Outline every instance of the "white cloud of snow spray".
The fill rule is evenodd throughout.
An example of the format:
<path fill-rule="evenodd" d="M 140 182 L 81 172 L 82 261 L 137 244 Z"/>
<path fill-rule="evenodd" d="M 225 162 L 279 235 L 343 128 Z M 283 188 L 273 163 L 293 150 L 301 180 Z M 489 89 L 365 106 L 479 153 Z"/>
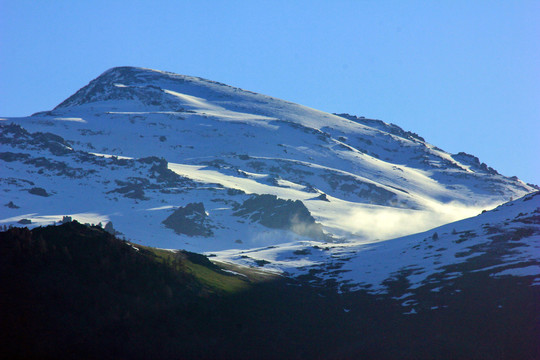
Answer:
<path fill-rule="evenodd" d="M 458 202 L 442 203 L 434 201 L 424 200 L 424 209 L 418 210 L 394 208 L 372 205 L 360 205 L 342 217 L 338 225 L 354 234 L 357 240 L 367 243 L 381 241 L 422 232 L 449 223 L 478 215 L 484 210 L 492 209 L 500 204 L 468 205 Z M 261 231 L 250 232 L 246 238 L 247 242 L 252 246 L 261 247 L 309 239 L 309 233 L 320 229 L 317 224 L 302 223 L 294 216 L 291 220 L 291 226 L 288 230 L 265 228 Z"/>
<path fill-rule="evenodd" d="M 256 246 L 267 246 L 289 242 L 292 242 L 302 240 L 308 240 L 312 237 L 316 238 L 318 234 L 322 234 L 320 224 L 314 223 L 304 222 L 300 220 L 298 214 L 294 213 L 290 218 L 289 227 L 285 229 L 280 229 L 264 228 L 264 230 L 256 231 L 249 235 L 248 240 L 251 245 Z"/>
<path fill-rule="evenodd" d="M 403 209 L 371 206 L 365 206 L 354 210 L 347 216 L 343 218 L 344 224 L 356 235 L 364 240 L 371 241 L 385 240 L 425 231 L 449 223 L 478 215 L 484 210 L 490 209 L 499 204 L 495 204 L 480 206 L 472 206 L 463 204 L 458 202 L 442 203 L 430 202 L 426 209 L 420 210 Z"/>
<path fill-rule="evenodd" d="M 291 232 L 285 230 L 266 228 L 264 228 L 257 231 L 250 232 L 247 237 L 247 244 L 254 247 L 262 247 L 295 241 L 298 240 L 298 236 Z"/>

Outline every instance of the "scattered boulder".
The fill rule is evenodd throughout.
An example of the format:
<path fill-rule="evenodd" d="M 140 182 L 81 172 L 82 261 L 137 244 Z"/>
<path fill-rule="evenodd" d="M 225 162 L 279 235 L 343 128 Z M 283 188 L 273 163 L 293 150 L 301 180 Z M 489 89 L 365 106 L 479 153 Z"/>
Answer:
<path fill-rule="evenodd" d="M 31 194 L 44 197 L 48 197 L 51 196 L 45 189 L 38 187 L 34 187 L 30 189 L 27 191 Z"/>
<path fill-rule="evenodd" d="M 3 152 L 1 153 L 0 154 L 0 160 L 6 161 L 7 162 L 20 161 L 22 162 L 30 158 L 30 154 L 20 153 L 7 152 Z"/>
<path fill-rule="evenodd" d="M 331 201 L 326 197 L 328 196 L 324 193 L 322 193 L 316 198 L 319 200 L 325 201 L 327 202 Z"/>
<path fill-rule="evenodd" d="M 190 236 L 199 236 L 208 237 L 213 236 L 213 232 L 210 227 L 208 217 L 203 204 L 204 203 L 190 203 L 183 207 L 178 208 L 166 219 L 162 223 L 167 227 L 173 230 L 178 234 L 184 234 Z"/>
<path fill-rule="evenodd" d="M 29 219 L 23 218 L 25 219 L 21 219 L 17 222 L 20 224 L 27 225 L 32 223 L 33 222 Z"/>
<path fill-rule="evenodd" d="M 124 195 L 125 197 L 140 200 L 149 200 L 145 195 L 144 189 L 150 186 L 150 182 L 147 178 L 139 178 L 133 177 L 128 179 L 128 181 L 115 180 L 116 184 L 120 186 L 120 187 L 113 190 L 107 192 L 107 194 L 114 193 L 119 193 Z"/>
<path fill-rule="evenodd" d="M 4 205 L 5 206 L 12 209 L 17 209 L 20 207 L 16 205 L 11 201 L 10 202 Z"/>

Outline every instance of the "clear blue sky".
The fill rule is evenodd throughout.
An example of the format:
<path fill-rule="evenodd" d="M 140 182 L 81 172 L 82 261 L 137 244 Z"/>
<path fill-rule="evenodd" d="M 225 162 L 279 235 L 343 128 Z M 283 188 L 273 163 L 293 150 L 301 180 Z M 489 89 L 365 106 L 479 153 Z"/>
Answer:
<path fill-rule="evenodd" d="M 343 112 L 385 120 L 418 133 L 431 143 L 453 153 L 464 151 L 473 154 L 505 175 L 516 175 L 525 181 L 540 185 L 540 1 L 380 1 L 230 1 L 70 1 L 0 0 L 0 116 L 23 116 L 53 107 L 110 67 L 125 65 L 140 66 L 207 78 L 330 112 Z"/>

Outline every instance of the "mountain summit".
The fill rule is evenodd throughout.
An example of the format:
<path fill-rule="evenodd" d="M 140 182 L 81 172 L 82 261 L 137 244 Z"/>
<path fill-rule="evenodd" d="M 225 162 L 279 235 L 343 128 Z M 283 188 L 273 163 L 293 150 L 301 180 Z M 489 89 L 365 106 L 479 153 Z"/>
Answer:
<path fill-rule="evenodd" d="M 56 107 L 55 110 L 107 101 L 131 101 L 132 105 L 137 102 L 142 106 L 158 108 L 164 110 L 174 111 L 176 109 L 167 107 L 180 99 L 165 91 L 166 89 L 189 90 L 194 93 L 210 95 L 213 91 L 218 94 L 224 91 L 212 89 L 214 87 L 226 89 L 231 87 L 203 79 L 154 70 L 134 67 L 115 67 L 105 72 Z"/>

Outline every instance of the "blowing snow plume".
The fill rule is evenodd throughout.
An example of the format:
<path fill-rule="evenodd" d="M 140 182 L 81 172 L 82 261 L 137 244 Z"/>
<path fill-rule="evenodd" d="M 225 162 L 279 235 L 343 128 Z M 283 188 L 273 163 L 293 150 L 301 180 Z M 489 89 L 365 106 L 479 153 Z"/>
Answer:
<path fill-rule="evenodd" d="M 431 202 L 426 210 L 416 210 L 392 208 L 370 205 L 363 205 L 351 211 L 351 213 L 343 219 L 343 224 L 352 230 L 354 234 L 369 242 L 381 241 L 421 232 L 449 223 L 478 215 L 482 210 L 494 208 L 497 204 L 482 207 L 476 206 L 468 206 L 457 202 L 453 202 L 445 204 L 441 203 Z"/>

